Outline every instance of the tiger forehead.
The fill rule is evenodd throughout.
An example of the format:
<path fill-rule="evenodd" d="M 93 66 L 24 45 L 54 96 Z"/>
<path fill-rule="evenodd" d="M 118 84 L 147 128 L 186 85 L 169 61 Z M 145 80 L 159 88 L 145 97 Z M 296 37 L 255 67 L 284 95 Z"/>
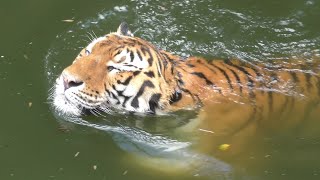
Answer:
<path fill-rule="evenodd" d="M 108 48 L 111 50 L 116 50 L 122 48 L 141 48 L 145 47 L 148 48 L 155 49 L 155 47 L 146 41 L 143 40 L 137 37 L 132 37 L 122 36 L 111 34 L 113 35 L 107 35 L 105 40 L 99 42 L 93 47 L 93 51 L 95 49 Z"/>

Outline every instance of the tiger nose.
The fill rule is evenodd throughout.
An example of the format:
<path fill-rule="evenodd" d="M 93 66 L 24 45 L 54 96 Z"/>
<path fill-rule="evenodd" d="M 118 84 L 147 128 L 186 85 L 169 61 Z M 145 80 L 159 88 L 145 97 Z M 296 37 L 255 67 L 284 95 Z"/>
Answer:
<path fill-rule="evenodd" d="M 66 73 L 63 73 L 62 76 L 64 88 L 65 91 L 70 88 L 73 87 L 77 87 L 83 84 L 83 81 L 79 80 L 72 76 Z"/>

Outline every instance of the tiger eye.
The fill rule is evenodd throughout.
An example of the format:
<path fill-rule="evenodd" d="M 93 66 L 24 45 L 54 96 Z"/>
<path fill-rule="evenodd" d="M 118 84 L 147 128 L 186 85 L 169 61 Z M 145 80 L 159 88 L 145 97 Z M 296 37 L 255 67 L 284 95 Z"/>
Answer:
<path fill-rule="evenodd" d="M 116 69 L 112 66 L 108 66 L 107 69 L 109 72 L 113 70 L 114 69 Z"/>

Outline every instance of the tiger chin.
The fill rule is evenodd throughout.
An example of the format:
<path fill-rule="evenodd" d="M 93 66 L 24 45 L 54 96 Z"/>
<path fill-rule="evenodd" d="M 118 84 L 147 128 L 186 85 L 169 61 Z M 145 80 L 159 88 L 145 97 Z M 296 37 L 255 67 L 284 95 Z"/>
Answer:
<path fill-rule="evenodd" d="M 292 63 L 278 62 L 275 69 L 262 64 L 254 64 L 238 60 L 206 60 L 200 57 L 190 57 L 185 59 L 162 50 L 147 41 L 133 35 L 129 29 L 127 23 L 121 23 L 117 31 L 95 39 L 79 53 L 71 65 L 65 68 L 56 82 L 53 96 L 55 108 L 60 112 L 71 115 L 79 116 L 88 111 L 100 110 L 109 112 L 113 110 L 124 112 L 134 112 L 144 114 L 159 114 L 177 111 L 182 109 L 211 108 L 215 113 L 212 118 L 224 117 L 230 111 L 229 107 L 238 110 L 231 119 L 237 118 L 243 107 L 245 116 L 236 125 L 240 127 L 251 123 L 252 119 L 261 119 L 274 116 L 282 117 L 291 112 L 302 111 L 304 117 L 320 113 L 319 102 L 320 97 L 319 61 L 305 63 L 297 60 Z M 226 128 L 221 128 L 222 133 Z"/>

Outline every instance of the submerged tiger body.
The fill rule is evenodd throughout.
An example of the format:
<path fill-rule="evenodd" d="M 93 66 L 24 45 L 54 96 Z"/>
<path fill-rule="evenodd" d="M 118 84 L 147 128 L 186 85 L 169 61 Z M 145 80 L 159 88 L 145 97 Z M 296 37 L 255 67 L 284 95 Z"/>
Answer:
<path fill-rule="evenodd" d="M 252 119 L 261 119 L 274 116 L 281 117 L 293 111 L 303 111 L 300 119 L 319 114 L 320 91 L 319 62 L 304 62 L 294 61 L 290 63 L 280 62 L 273 66 L 267 66 L 259 63 L 255 64 L 238 60 L 214 60 L 208 61 L 199 57 L 192 57 L 184 59 L 159 49 L 150 43 L 137 37 L 133 37 L 126 24 L 122 23 L 117 32 L 96 39 L 80 52 L 73 64 L 66 68 L 57 80 L 54 96 L 54 105 L 60 111 L 68 114 L 79 115 L 85 110 L 98 109 L 102 110 L 111 109 L 130 112 L 158 114 L 175 111 L 183 109 L 232 107 L 227 104 L 238 104 L 237 109 L 243 105 L 249 105 L 244 110 L 248 114 L 241 126 L 243 126 Z M 222 113 L 214 114 L 214 118 L 228 116 Z M 233 113 L 235 118 L 241 117 L 242 112 Z M 227 113 L 231 110 L 227 109 L 223 113 Z"/>

